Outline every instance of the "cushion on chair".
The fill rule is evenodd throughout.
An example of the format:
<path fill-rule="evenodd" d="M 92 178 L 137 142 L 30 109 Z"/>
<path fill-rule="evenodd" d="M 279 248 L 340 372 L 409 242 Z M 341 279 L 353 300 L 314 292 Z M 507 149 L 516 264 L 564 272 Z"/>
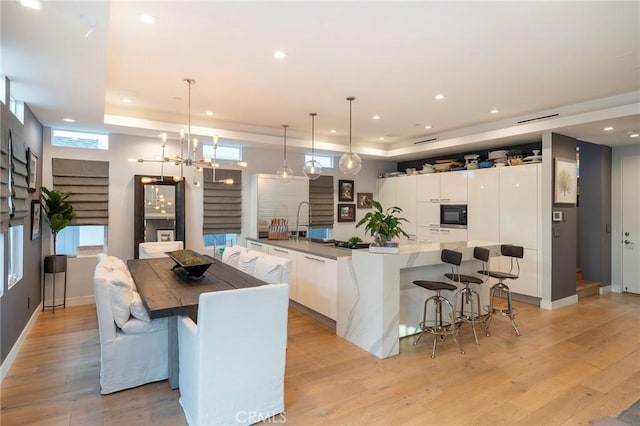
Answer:
<path fill-rule="evenodd" d="M 239 267 L 238 266 L 239 259 L 242 253 L 248 251 L 245 247 L 238 245 L 233 245 L 233 246 L 225 248 L 222 255 L 222 261 L 227 264 L 235 268 Z"/>
<path fill-rule="evenodd" d="M 112 310 L 115 323 L 121 328 L 129 319 L 130 315 L 130 307 L 133 296 L 133 291 L 130 285 L 128 275 L 120 270 L 114 270 L 109 273 L 109 291 Z"/>
<path fill-rule="evenodd" d="M 169 242 L 148 242 L 139 244 L 139 258 L 142 259 L 150 258 L 167 257 L 166 252 L 174 251 L 183 249 L 183 241 L 171 241 Z"/>
<path fill-rule="evenodd" d="M 237 269 L 238 269 L 253 276 L 256 260 L 261 256 L 265 256 L 265 254 L 261 252 L 252 250 L 248 250 L 241 253 L 240 257 L 239 257 Z"/>
<path fill-rule="evenodd" d="M 148 313 L 144 305 L 138 292 L 133 290 L 132 299 L 130 305 L 130 311 L 134 318 L 144 321 L 149 322 L 150 318 Z"/>
<path fill-rule="evenodd" d="M 289 260 L 269 255 L 259 256 L 256 261 L 253 275 L 254 277 L 271 284 L 281 283 L 284 270 L 284 265 L 285 261 L 291 262 Z"/>
<path fill-rule="evenodd" d="M 105 255 L 99 258 L 99 265 L 105 268 L 110 271 L 116 270 L 120 270 L 124 272 L 128 271 L 126 264 L 120 259 L 113 256 Z"/>

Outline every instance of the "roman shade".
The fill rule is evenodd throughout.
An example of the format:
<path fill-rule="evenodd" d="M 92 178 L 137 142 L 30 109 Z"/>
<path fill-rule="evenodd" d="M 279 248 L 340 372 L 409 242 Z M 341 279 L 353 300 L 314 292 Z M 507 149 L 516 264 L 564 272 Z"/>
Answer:
<path fill-rule="evenodd" d="M 9 140 L 11 133 L 9 130 L 8 137 L 3 137 L 0 141 L 0 232 L 5 232 L 8 226 L 9 218 L 9 206 L 8 202 L 9 190 L 8 186 L 9 176 Z"/>
<path fill-rule="evenodd" d="M 53 178 L 53 189 L 70 194 L 67 200 L 73 206 L 75 215 L 71 222 L 72 225 L 108 225 L 109 166 L 109 162 L 68 159 L 52 158 Z"/>
<path fill-rule="evenodd" d="M 204 187 L 203 202 L 203 235 L 212 234 L 241 233 L 242 208 L 241 203 L 241 188 L 242 172 L 239 170 L 232 170 L 216 169 L 215 177 L 216 181 L 231 178 L 234 182 L 231 186 L 220 182 L 213 182 L 213 169 L 205 168 L 203 183 Z"/>
<path fill-rule="evenodd" d="M 332 176 L 320 176 L 318 179 L 309 181 L 310 224 L 310 227 L 321 228 L 332 228 L 334 223 L 334 189 Z"/>
<path fill-rule="evenodd" d="M 8 189 L 12 199 L 9 203 L 9 221 L 11 226 L 23 225 L 28 210 L 26 202 L 28 197 L 27 180 L 28 173 L 27 168 L 26 152 L 23 141 L 9 130 L 9 170 L 11 174 L 10 183 Z"/>

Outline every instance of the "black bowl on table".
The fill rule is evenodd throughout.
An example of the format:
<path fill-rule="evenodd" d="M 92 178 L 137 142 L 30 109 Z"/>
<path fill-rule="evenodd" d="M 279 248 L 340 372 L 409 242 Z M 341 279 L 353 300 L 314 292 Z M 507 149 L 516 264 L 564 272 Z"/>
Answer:
<path fill-rule="evenodd" d="M 166 254 L 177 264 L 171 269 L 181 268 L 189 278 L 196 279 L 201 278 L 206 271 L 213 263 L 211 259 L 200 254 L 192 250 L 174 250 L 176 251 L 166 252 Z"/>

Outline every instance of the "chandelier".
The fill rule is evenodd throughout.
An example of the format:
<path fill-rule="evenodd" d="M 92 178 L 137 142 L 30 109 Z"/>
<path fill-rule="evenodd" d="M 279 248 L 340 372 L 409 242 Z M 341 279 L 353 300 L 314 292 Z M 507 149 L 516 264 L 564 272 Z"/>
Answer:
<path fill-rule="evenodd" d="M 284 130 L 284 159 L 283 166 L 277 170 L 277 174 L 282 181 L 286 181 L 290 179 L 293 175 L 293 171 L 287 164 L 286 151 L 286 147 L 287 129 L 288 125 L 284 124 L 282 126 Z"/>
<path fill-rule="evenodd" d="M 306 162 L 303 169 L 303 174 L 312 180 L 318 179 L 322 173 L 322 167 L 320 163 L 315 160 L 314 151 L 314 137 L 315 119 L 316 113 L 310 113 L 312 120 L 312 136 L 311 140 L 312 144 L 312 159 Z"/>
<path fill-rule="evenodd" d="M 360 171 L 362 167 L 362 163 L 361 159 L 357 153 L 352 152 L 352 103 L 355 99 L 355 97 L 351 96 L 346 98 L 347 101 L 349 101 L 349 152 L 342 155 L 339 161 L 339 167 L 342 172 L 347 175 L 356 175 Z"/>
<path fill-rule="evenodd" d="M 191 130 L 191 88 L 197 82 L 193 79 L 189 78 L 185 78 L 188 88 L 188 115 L 187 130 L 180 129 L 180 154 L 175 153 L 166 157 L 165 152 L 167 137 L 166 133 L 161 133 L 161 146 L 162 150 L 161 159 L 156 160 L 138 159 L 129 159 L 129 161 L 136 162 L 161 162 L 161 175 L 160 179 L 152 177 L 143 177 L 142 182 L 146 184 L 158 181 L 164 179 L 164 163 L 169 163 L 176 166 L 180 166 L 180 175 L 174 175 L 173 180 L 177 182 L 185 179 L 185 167 L 194 167 L 194 175 L 193 182 L 195 186 L 200 186 L 200 181 L 195 173 L 200 173 L 205 168 L 212 168 L 213 183 L 234 184 L 233 179 L 226 179 L 216 180 L 216 168 L 223 166 L 248 167 L 246 161 L 228 161 L 222 162 L 217 159 L 218 138 L 217 134 L 213 136 L 213 158 L 197 158 L 198 142 L 197 138 L 192 137 Z"/>

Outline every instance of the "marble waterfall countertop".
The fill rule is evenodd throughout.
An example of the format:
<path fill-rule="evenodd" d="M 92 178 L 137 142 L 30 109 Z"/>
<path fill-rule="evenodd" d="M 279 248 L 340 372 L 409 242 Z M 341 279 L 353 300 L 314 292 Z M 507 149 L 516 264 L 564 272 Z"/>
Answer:
<path fill-rule="evenodd" d="M 442 274 L 450 271 L 450 265 L 443 264 L 440 259 L 442 248 L 462 251 L 463 257 L 460 273 L 475 274 L 479 269 L 480 263 L 473 258 L 473 247 L 480 246 L 490 249 L 493 255 L 499 254 L 499 242 L 464 241 L 446 243 L 430 243 L 400 246 L 400 254 L 386 254 L 370 253 L 365 250 L 357 250 L 352 253 L 351 261 L 339 267 L 338 274 L 339 280 L 337 300 L 338 301 L 336 327 L 337 334 L 380 358 L 385 358 L 399 354 L 399 338 L 414 333 L 422 313 L 422 306 L 425 299 L 431 295 L 428 291 L 413 285 L 412 280 L 420 279 L 446 281 Z"/>

